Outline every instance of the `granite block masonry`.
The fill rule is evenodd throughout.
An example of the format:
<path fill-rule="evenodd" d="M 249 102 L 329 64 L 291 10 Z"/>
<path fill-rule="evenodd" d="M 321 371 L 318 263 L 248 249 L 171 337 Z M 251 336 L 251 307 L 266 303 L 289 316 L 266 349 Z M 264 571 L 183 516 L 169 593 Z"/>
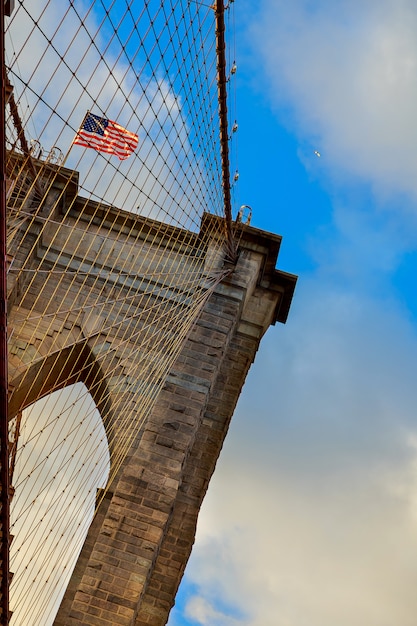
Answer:
<path fill-rule="evenodd" d="M 223 444 L 240 393 L 263 336 L 271 324 L 286 322 L 297 278 L 275 268 L 282 237 L 240 223 L 235 225 L 239 257 L 228 275 L 217 285 L 187 336 L 143 427 L 100 505 L 90 529 L 55 620 L 54 626 L 165 626 L 194 541 L 198 514 Z M 36 335 L 19 336 L 19 306 L 14 309 L 24 285 L 11 281 L 9 285 L 10 323 L 13 332 L 11 372 L 15 361 L 18 374 L 11 382 L 10 410 L 12 415 L 42 396 L 47 388 L 56 389 L 65 383 L 82 380 L 89 388 L 89 380 L 106 379 L 106 363 L 96 364 L 97 346 L 78 339 L 95 333 L 102 321 L 91 315 L 73 325 L 37 326 Z M 54 258 L 54 245 L 68 247 L 68 262 L 73 268 L 81 264 L 77 250 L 70 240 L 63 242 L 48 239 L 48 231 L 33 245 L 38 235 L 35 219 L 13 259 L 18 267 L 30 253 L 32 267 Z M 106 207 L 94 226 L 106 240 L 108 224 L 122 223 L 127 241 L 137 222 L 146 223 L 149 240 L 144 243 L 152 245 L 155 221 L 128 214 L 120 220 L 121 210 Z M 115 441 L 124 434 L 111 407 L 113 387 L 101 394 L 100 385 L 94 384 L 97 402 L 106 430 L 111 430 Z M 53 219 L 77 222 L 78 231 L 90 209 L 86 202 L 77 204 L 67 187 L 66 201 L 71 201 L 71 211 L 61 207 Z M 218 254 L 220 231 L 216 224 L 221 218 L 207 214 L 203 216 L 200 234 L 187 234 L 190 238 L 213 232 L 213 241 L 208 243 L 207 255 Z M 54 341 L 54 359 L 37 357 L 32 371 L 28 357 L 35 349 L 38 355 Z M 138 418 L 134 413 L 134 380 L 132 386 L 132 423 Z M 84 244 L 86 251 L 93 248 L 86 231 Z M 73 349 L 69 359 L 67 346 L 79 345 L 79 351 Z M 112 362 L 112 371 L 124 372 Z M 62 176 L 74 176 L 63 168 Z M 165 230 L 171 238 L 174 227 Z M 77 362 L 84 363 L 78 374 Z"/>

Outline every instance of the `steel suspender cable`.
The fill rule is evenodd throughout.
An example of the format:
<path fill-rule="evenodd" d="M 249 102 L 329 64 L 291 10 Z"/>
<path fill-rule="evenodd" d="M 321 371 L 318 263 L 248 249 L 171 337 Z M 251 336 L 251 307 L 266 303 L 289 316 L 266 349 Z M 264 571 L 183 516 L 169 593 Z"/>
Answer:
<path fill-rule="evenodd" d="M 223 0 L 217 0 L 215 5 L 216 23 L 216 42 L 217 64 L 218 95 L 219 105 L 220 129 L 220 142 L 222 166 L 222 181 L 224 197 L 224 208 L 228 249 L 228 256 L 233 263 L 236 259 L 236 252 L 232 229 L 232 218 L 230 184 L 229 147 L 227 111 L 227 87 L 226 70 L 225 39 L 225 28 L 224 13 L 225 9 Z"/>
<path fill-rule="evenodd" d="M 5 4 L 3 0 L 0 4 L 0 22 L 1 38 L 0 45 L 1 87 L 0 124 L 0 167 L 1 175 L 0 208 L 0 339 L 0 453 L 1 475 L 1 607 L 1 623 L 6 626 L 9 621 L 9 457 L 8 434 L 8 392 L 7 369 L 7 292 L 6 217 L 5 128 L 5 71 L 4 28 Z"/>
<path fill-rule="evenodd" d="M 57 600 L 92 519 L 82 513 L 86 494 L 100 486 L 102 494 L 109 489 L 148 416 L 183 345 L 210 296 L 229 268 L 234 255 L 228 126 L 230 119 L 226 104 L 230 60 L 225 60 L 225 3 L 213 7 L 184 0 L 129 0 L 68 2 L 62 13 L 59 0 L 39 0 L 37 12 L 20 1 L 6 27 L 6 69 L 14 89 L 6 110 L 6 176 L 14 183 L 7 195 L 8 308 L 9 344 L 8 376 L 10 381 L 9 434 L 16 448 L 15 471 L 8 477 L 14 488 L 9 532 L 14 535 L 9 567 L 14 573 L 10 586 L 11 624 L 50 626 Z M 139 136 L 139 146 L 126 162 L 71 144 L 87 109 L 98 115 L 111 118 Z M 53 152 L 59 145 L 63 157 L 56 159 Z M 71 499 L 75 484 L 79 501 Z M 48 393 L 48 404 L 38 399 Z"/>

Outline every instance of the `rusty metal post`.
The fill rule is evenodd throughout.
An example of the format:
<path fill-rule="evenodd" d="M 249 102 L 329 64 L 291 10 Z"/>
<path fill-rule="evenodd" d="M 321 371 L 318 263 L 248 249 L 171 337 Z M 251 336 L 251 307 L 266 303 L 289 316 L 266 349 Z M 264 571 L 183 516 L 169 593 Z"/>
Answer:
<path fill-rule="evenodd" d="M 7 320 L 7 267 L 6 244 L 6 166 L 5 143 L 5 17 L 5 0 L 0 1 L 0 23 L 1 36 L 0 47 L 1 87 L 0 122 L 0 472 L 1 494 L 1 512 L 0 516 L 1 528 L 1 617 L 1 624 L 7 626 L 9 622 L 9 475 L 8 416 Z"/>
<path fill-rule="evenodd" d="M 230 179 L 228 123 L 227 114 L 227 90 L 226 67 L 225 42 L 225 28 L 224 13 L 225 9 L 223 0 L 216 0 L 215 8 L 216 24 L 216 44 L 217 66 L 218 98 L 219 106 L 220 128 L 220 141 L 222 168 L 222 181 L 224 197 L 224 207 L 226 226 L 227 243 L 229 260 L 233 262 L 236 260 L 236 247 L 233 236 L 232 227 L 231 192 Z"/>

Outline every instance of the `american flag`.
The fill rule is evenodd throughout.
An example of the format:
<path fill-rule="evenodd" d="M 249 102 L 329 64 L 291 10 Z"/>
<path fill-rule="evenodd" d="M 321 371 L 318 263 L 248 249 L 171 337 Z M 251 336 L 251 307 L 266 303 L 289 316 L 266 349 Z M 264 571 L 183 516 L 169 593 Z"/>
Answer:
<path fill-rule="evenodd" d="M 99 151 L 115 155 L 121 160 L 128 158 L 136 148 L 138 144 L 138 135 L 132 133 L 113 121 L 87 112 L 87 113 L 72 143 Z"/>

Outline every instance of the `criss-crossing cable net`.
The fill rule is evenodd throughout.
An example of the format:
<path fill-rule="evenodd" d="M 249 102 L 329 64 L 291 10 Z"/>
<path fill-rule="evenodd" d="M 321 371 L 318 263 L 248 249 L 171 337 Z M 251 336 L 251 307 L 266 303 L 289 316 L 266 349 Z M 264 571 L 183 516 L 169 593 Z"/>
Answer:
<path fill-rule="evenodd" d="M 141 429 L 186 338 L 213 289 L 224 276 L 225 228 L 219 124 L 218 81 L 214 8 L 207 3 L 193 0 L 36 0 L 18 1 L 6 25 L 6 76 L 7 94 L 6 129 L 7 171 L 10 428 L 11 450 L 10 471 L 14 494 L 11 507 L 11 570 L 14 574 L 11 589 L 11 625 L 51 625 L 96 507 L 115 480 L 126 456 L 140 436 Z M 138 146 L 128 159 L 73 143 L 87 112 L 115 123 L 138 137 Z M 229 54 L 225 64 L 229 90 L 232 86 L 234 58 Z M 233 109 L 228 118 L 233 126 Z"/>

